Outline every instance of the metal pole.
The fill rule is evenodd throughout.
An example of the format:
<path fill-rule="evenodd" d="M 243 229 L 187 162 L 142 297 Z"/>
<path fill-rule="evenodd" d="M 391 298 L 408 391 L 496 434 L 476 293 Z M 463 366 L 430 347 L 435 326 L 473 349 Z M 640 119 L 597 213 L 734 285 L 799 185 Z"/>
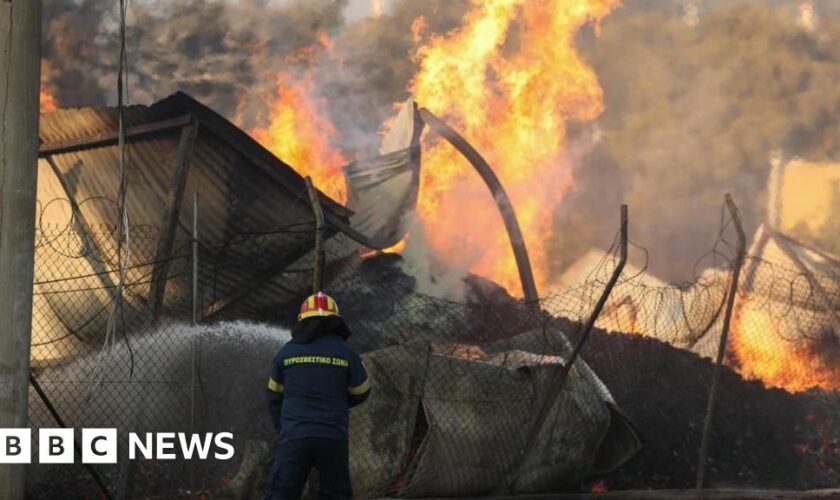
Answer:
<path fill-rule="evenodd" d="M 0 428 L 27 428 L 27 423 L 32 307 L 35 217 L 39 134 L 39 111 L 41 20 L 41 0 L 6 0 L 0 2 L 0 129 Z M 25 465 L 0 464 L 0 500 L 15 500 L 24 497 Z"/>
<path fill-rule="evenodd" d="M 628 208 L 626 204 L 621 206 L 620 222 L 621 226 L 620 233 L 620 258 L 602 294 L 584 326 L 581 334 L 567 362 L 563 368 L 562 379 L 564 382 L 590 334 L 593 327 L 621 274 L 626 263 L 628 250 Z"/>
<path fill-rule="evenodd" d="M 539 300 L 536 285 L 525 241 L 512 204 L 504 188 L 488 163 L 460 134 L 427 109 L 423 108 L 418 111 L 424 121 L 431 129 L 449 142 L 471 163 L 490 190 L 496 203 L 506 228 L 519 272 L 524 299 L 529 303 L 536 304 Z"/>
<path fill-rule="evenodd" d="M 746 241 L 739 214 L 731 196 L 728 192 L 725 197 L 726 204 L 736 229 L 738 240 L 737 254 L 733 269 L 720 340 L 716 361 L 713 371 L 713 375 L 704 422 L 700 452 L 697 469 L 697 476 L 696 489 L 701 490 L 705 487 L 705 477 L 710 439 L 710 435 L 716 403 L 721 370 L 726 351 L 731 319 L 734 307 L 735 298 L 737 294 L 739 278 L 745 255 Z"/>
<path fill-rule="evenodd" d="M 198 192 L 194 192 L 193 207 L 193 220 L 192 243 L 192 300 L 192 324 L 197 325 L 198 305 L 198 281 L 199 259 L 198 209 L 199 211 L 198 196 Z"/>
<path fill-rule="evenodd" d="M 192 263 L 192 314 L 193 336 L 191 340 L 191 376 L 190 399 L 190 434 L 195 434 L 196 399 L 197 375 L 197 346 L 198 334 L 197 330 L 198 300 L 199 239 L 199 231 L 198 227 L 199 213 L 198 192 L 196 191 L 193 198 Z M 190 489 L 195 490 L 195 476 L 194 461 L 189 461 Z"/>
<path fill-rule="evenodd" d="M 324 253 L 324 218 L 318 195 L 310 177 L 306 175 L 305 182 L 315 221 L 315 258 L 313 278 L 313 294 L 322 290 L 323 281 L 323 270 L 325 258 Z"/>
<path fill-rule="evenodd" d="M 620 258 L 606 286 L 587 321 L 582 327 L 581 334 L 571 353 L 563 366 L 556 383 L 551 384 L 547 389 L 548 396 L 536 415 L 534 422 L 528 437 L 518 465 L 511 475 L 506 486 L 509 491 L 523 470 L 527 452 L 533 448 L 544 421 L 563 389 L 570 373 L 597 319 L 606 303 L 626 264 L 628 243 L 628 205 L 622 205 L 620 211 Z"/>

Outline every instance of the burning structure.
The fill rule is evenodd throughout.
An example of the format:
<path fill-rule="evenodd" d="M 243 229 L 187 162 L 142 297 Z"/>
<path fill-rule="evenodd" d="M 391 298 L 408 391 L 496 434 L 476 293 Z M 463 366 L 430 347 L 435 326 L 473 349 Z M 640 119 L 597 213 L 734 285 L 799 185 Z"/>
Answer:
<path fill-rule="evenodd" d="M 613 263 L 609 253 L 591 264 L 582 285 L 541 297 L 539 310 L 510 296 L 503 288 L 474 275 L 465 279 L 466 302 L 456 303 L 417 293 L 417 278 L 404 273 L 400 256 L 366 250 L 399 242 L 405 235 L 404 213 L 416 199 L 419 180 L 418 115 L 409 101 L 381 156 L 347 166 L 355 212 L 322 197 L 327 223 L 327 289 L 336 296 L 356 334 L 350 342 L 365 357 L 378 392 L 365 411 L 353 413 L 353 475 L 365 495 L 422 496 L 484 494 L 502 490 L 532 492 L 568 490 L 600 474 L 611 487 L 683 487 L 693 478 L 697 432 L 688 432 L 680 442 L 680 458 L 664 466 L 660 461 L 685 428 L 699 425 L 711 363 L 689 352 L 711 356 L 720 328 L 720 310 L 728 274 L 723 269 L 686 290 L 668 287 L 629 267 L 596 323 L 597 327 L 563 390 L 552 397 L 552 381 L 562 368 Z M 200 487 L 242 496 L 255 491 L 270 437 L 266 416 L 260 423 L 263 369 L 274 349 L 288 335 L 283 330 L 218 320 L 250 319 L 288 325 L 298 297 L 307 291 L 313 251 L 311 215 L 301 178 L 228 122 L 182 93 L 148 108 L 132 108 L 128 148 L 135 161 L 137 187 L 129 201 L 143 218 L 132 221 L 134 258 L 125 291 L 128 305 L 118 331 L 121 342 L 102 351 L 108 302 L 113 299 L 115 274 L 114 204 L 106 198 L 108 168 L 94 168 L 115 154 L 114 110 L 69 110 L 46 115 L 43 132 L 33 362 L 36 378 L 61 415 L 75 425 L 96 426 L 116 421 L 133 431 L 166 427 L 235 430 L 242 456 L 233 467 L 202 467 Z M 746 399 L 753 408 L 723 424 L 722 436 L 764 412 L 781 405 L 787 408 L 746 440 L 764 441 L 767 431 L 792 434 L 780 442 L 784 466 L 799 468 L 795 484 L 775 482 L 759 471 L 751 454 L 723 452 L 716 457 L 767 487 L 829 487 L 836 476 L 826 446 L 837 439 L 831 429 L 835 400 L 831 393 L 769 391 L 728 371 L 723 379 L 723 401 L 736 409 Z M 104 472 L 107 488 L 153 492 L 185 484 L 187 464 L 174 467 L 129 464 Z M 192 205 L 185 202 L 191 189 L 208 191 L 199 205 L 199 319 L 207 325 L 191 328 L 180 319 L 188 307 Z M 743 275 L 755 282 L 751 297 L 765 289 L 759 277 L 774 269 L 758 262 Z M 42 466 L 31 475 L 32 491 L 50 494 L 42 477 L 62 477 Z M 54 426 L 40 399 L 32 395 L 32 421 Z M 745 365 L 736 346 L 730 363 L 746 376 L 752 376 Z M 746 324 L 736 309 L 735 346 Z M 653 393 L 668 399 L 668 405 L 654 410 Z M 96 489 L 90 481 L 76 490 L 80 497 Z M 188 387 L 202 387 L 191 408 Z M 639 452 L 640 436 L 648 443 L 637 460 L 626 461 Z M 199 368 L 189 366 L 193 348 L 198 351 Z M 215 374 L 199 367 L 209 365 L 228 367 Z M 403 196 L 379 196 L 378 186 Z M 653 470 L 667 471 L 661 480 L 650 479 Z M 659 299 L 636 299 L 640 290 Z M 778 454 L 772 442 L 759 447 Z M 71 482 L 85 473 L 63 475 Z M 534 405 L 549 409 L 534 416 Z M 527 447 L 536 435 L 539 446 Z"/>
<path fill-rule="evenodd" d="M 188 278 L 166 280 L 191 239 L 193 210 L 190 193 L 202 192 L 203 217 L 199 217 L 198 230 L 210 248 L 236 239 L 239 234 L 275 227 L 281 230 L 260 242 L 266 255 L 251 275 L 241 269 L 215 269 L 217 295 L 204 314 L 210 316 L 247 303 L 253 314 L 260 301 L 252 297 L 245 303 L 234 299 L 246 284 L 249 293 L 272 280 L 271 267 L 281 272 L 311 251 L 311 238 L 301 233 L 282 231 L 282 227 L 309 224 L 311 214 L 307 206 L 293 202 L 303 182 L 281 162 L 253 145 L 249 138 L 227 122 L 185 95 L 176 95 L 154 107 L 134 107 L 127 112 L 128 153 L 133 167 L 134 187 L 125 199 L 136 237 L 150 230 L 147 246 L 133 245 L 134 261 L 151 263 L 128 270 L 128 281 L 143 283 L 126 296 L 126 313 L 134 318 L 141 309 L 151 308 L 156 316 L 190 298 Z M 79 269 L 44 270 L 36 278 L 45 307 L 35 307 L 46 316 L 36 318 L 36 324 L 73 332 L 73 338 L 95 340 L 103 333 L 107 314 L 96 314 L 112 300 L 109 290 L 114 287 L 116 242 L 107 230 L 117 219 L 117 204 L 109 190 L 117 186 L 119 173 L 110 167 L 117 155 L 116 116 L 113 110 L 84 109 L 46 114 L 42 122 L 38 193 L 40 229 L 45 235 L 38 250 L 52 249 L 48 233 L 77 235 L 67 253 L 78 258 Z M 78 287 L 90 288 L 90 297 L 84 301 L 95 308 L 77 315 L 66 311 L 79 305 L 61 303 L 54 287 L 76 278 Z M 328 221 L 347 219 L 349 212 L 331 200 L 324 198 L 324 209 Z M 273 195 L 254 203 L 259 191 L 270 185 Z M 48 342 L 36 328 L 33 343 Z M 33 355 L 36 360 L 45 359 L 36 348 Z M 263 174 L 241 175 L 246 170 Z M 239 147 L 243 142 L 251 148 Z"/>
<path fill-rule="evenodd" d="M 110 421 L 135 430 L 173 425 L 187 410 L 181 387 L 155 396 L 136 382 L 151 379 L 165 385 L 189 372 L 190 337 L 161 338 L 173 318 L 189 307 L 190 281 L 197 278 L 198 319 L 209 326 L 222 319 L 260 320 L 289 325 L 293 305 L 308 289 L 313 248 L 311 215 L 302 178 L 231 124 L 185 94 L 177 94 L 150 107 L 129 108 L 126 133 L 132 187 L 125 201 L 130 213 L 132 263 L 125 276 L 125 301 L 115 333 L 108 333 L 109 307 L 120 292 L 116 234 L 109 225 L 116 219 L 116 203 L 107 196 L 119 173 L 107 167 L 118 151 L 114 109 L 61 110 L 44 116 L 41 134 L 36 295 L 33 340 L 33 369 L 47 399 L 33 393 L 32 411 L 56 398 L 62 402 L 54 407 L 75 425 L 101 425 Z M 619 467 L 639 450 L 639 437 L 607 388 L 583 360 L 577 361 L 559 395 L 551 388 L 572 349 L 563 325 L 531 304 L 518 302 L 496 285 L 476 277 L 469 285 L 472 306 L 447 306 L 445 301 L 416 294 L 416 280 L 405 275 L 387 252 L 363 259 L 363 250 L 390 247 L 405 238 L 404 214 L 413 210 L 420 182 L 420 114 L 409 100 L 384 140 L 380 156 L 347 165 L 349 210 L 325 196 L 327 289 L 343 304 L 343 314 L 355 332 L 350 344 L 364 354 L 376 392 L 370 403 L 352 415 L 353 469 L 358 489 L 368 495 L 430 496 L 483 494 L 499 490 L 534 492 L 557 490 Z M 242 326 L 194 327 L 189 335 L 199 336 L 201 363 L 219 360 L 220 375 L 198 375 L 205 412 L 197 417 L 193 407 L 191 421 L 196 429 L 234 428 L 245 452 L 237 478 L 225 488 L 239 492 L 265 452 L 271 436 L 263 422 L 257 425 L 265 367 L 282 336 L 271 334 L 250 338 Z M 487 324 L 488 308 L 506 312 L 505 328 Z M 47 491 L 60 482 L 39 483 L 40 473 L 33 476 L 33 491 Z M 183 272 L 194 258 L 202 270 L 192 278 Z M 198 254 L 184 253 L 196 235 L 201 239 Z M 200 204 L 185 202 L 190 192 L 201 192 Z M 119 470 L 114 476 L 132 478 L 138 470 Z M 229 409 L 231 392 L 237 392 L 236 412 Z M 527 411 L 533 404 L 547 408 L 541 415 Z M 57 384 L 56 380 L 78 380 L 79 386 Z M 117 398 L 118 391 L 134 392 L 134 398 Z M 61 252 L 74 266 L 54 260 Z M 379 298 L 385 294 L 390 302 L 385 311 Z"/>

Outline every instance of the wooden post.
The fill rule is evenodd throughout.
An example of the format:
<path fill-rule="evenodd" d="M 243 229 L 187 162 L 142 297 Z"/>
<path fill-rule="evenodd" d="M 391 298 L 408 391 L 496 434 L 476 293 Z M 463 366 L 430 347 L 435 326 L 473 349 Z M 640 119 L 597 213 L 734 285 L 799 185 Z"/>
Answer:
<path fill-rule="evenodd" d="M 310 177 L 306 175 L 305 181 L 315 221 L 315 259 L 313 277 L 313 294 L 322 290 L 323 280 L 323 269 L 325 260 L 324 249 L 324 218 L 318 195 Z"/>
<path fill-rule="evenodd" d="M 39 112 L 41 20 L 41 0 L 6 0 L 0 2 L 0 129 L 0 428 L 27 428 L 34 254 L 34 238 L 39 136 Z M 24 498 L 24 465 L 0 464 L 0 500 L 15 500 Z"/>
<path fill-rule="evenodd" d="M 725 199 L 726 204 L 737 232 L 738 242 L 736 260 L 733 268 L 729 291 L 716 361 L 713 371 L 713 375 L 704 423 L 697 473 L 696 490 L 702 490 L 705 486 L 705 477 L 710 441 L 710 435 L 716 403 L 721 370 L 727 347 L 727 343 L 734 303 L 738 290 L 739 275 L 745 258 L 746 246 L 746 241 L 739 214 L 731 195 L 727 193 Z"/>
<path fill-rule="evenodd" d="M 199 203 L 198 192 L 194 192 L 193 203 L 193 219 L 192 242 L 192 268 L 191 291 L 192 326 L 197 325 L 198 305 L 198 285 L 199 263 L 199 242 L 198 217 Z"/>
<path fill-rule="evenodd" d="M 497 205 L 509 236 L 520 277 L 524 299 L 530 303 L 537 303 L 539 298 L 524 238 L 511 202 L 504 188 L 488 163 L 460 134 L 427 109 L 423 108 L 418 111 L 422 119 L 436 133 L 452 144 L 473 166 L 489 188 Z"/>
<path fill-rule="evenodd" d="M 198 133 L 198 123 L 191 123 L 182 129 L 176 153 L 172 179 L 163 212 L 153 272 L 150 286 L 149 299 L 154 320 L 157 321 L 161 312 L 167 281 L 167 276 L 173 256 L 171 256 L 178 225 L 189 166 L 189 158 Z"/>

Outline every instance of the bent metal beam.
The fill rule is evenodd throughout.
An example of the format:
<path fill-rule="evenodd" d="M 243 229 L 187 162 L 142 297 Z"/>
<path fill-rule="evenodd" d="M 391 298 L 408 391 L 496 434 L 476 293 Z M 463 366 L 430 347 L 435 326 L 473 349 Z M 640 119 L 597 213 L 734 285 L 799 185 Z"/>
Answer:
<path fill-rule="evenodd" d="M 511 243 L 519 273 L 524 297 L 527 302 L 532 303 L 537 302 L 539 298 L 524 238 L 511 202 L 504 188 L 488 163 L 460 134 L 426 108 L 421 108 L 419 112 L 422 119 L 436 133 L 452 144 L 473 166 L 489 188 L 498 207 Z"/>

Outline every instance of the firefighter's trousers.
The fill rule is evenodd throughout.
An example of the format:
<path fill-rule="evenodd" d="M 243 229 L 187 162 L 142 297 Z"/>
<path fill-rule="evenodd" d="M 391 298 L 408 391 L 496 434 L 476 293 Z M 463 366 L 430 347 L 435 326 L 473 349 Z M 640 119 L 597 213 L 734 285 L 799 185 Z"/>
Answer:
<path fill-rule="evenodd" d="M 313 468 L 318 471 L 319 481 L 317 498 L 325 500 L 350 499 L 352 495 L 349 467 L 349 449 L 347 441 L 331 439 L 306 437 L 308 438 L 280 439 L 266 485 L 265 500 L 296 500 L 300 498 L 304 490 L 309 473 Z"/>

